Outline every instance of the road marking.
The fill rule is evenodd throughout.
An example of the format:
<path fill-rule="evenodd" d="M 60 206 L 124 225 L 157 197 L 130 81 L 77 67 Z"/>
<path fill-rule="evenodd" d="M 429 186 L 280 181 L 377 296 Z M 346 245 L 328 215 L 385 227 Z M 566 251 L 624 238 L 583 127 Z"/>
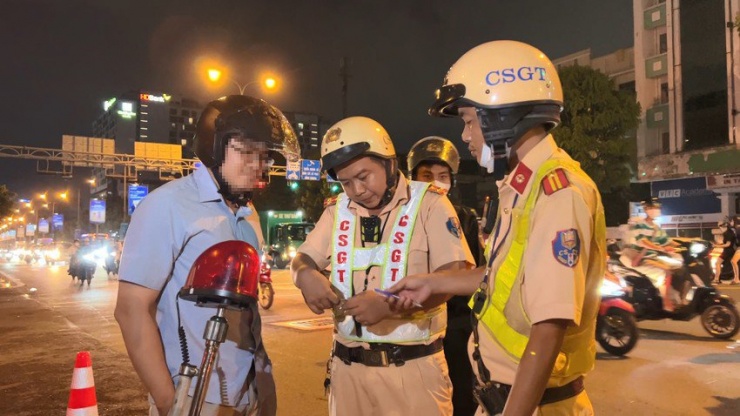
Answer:
<path fill-rule="evenodd" d="M 269 323 L 271 325 L 286 327 L 306 331 L 329 329 L 334 328 L 334 322 L 333 317 L 324 317 L 318 318 L 290 321 L 277 322 Z"/>

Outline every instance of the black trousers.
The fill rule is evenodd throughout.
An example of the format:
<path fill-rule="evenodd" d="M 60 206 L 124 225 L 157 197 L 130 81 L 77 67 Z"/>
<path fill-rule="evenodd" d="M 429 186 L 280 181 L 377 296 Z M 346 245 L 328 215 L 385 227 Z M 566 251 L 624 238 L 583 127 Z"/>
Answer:
<path fill-rule="evenodd" d="M 474 376 L 467 352 L 467 346 L 472 330 L 467 328 L 448 328 L 444 341 L 444 351 L 449 370 L 449 374 L 453 387 L 452 404 L 453 402 L 453 416 L 473 416 L 478 406 L 473 396 L 473 384 Z"/>

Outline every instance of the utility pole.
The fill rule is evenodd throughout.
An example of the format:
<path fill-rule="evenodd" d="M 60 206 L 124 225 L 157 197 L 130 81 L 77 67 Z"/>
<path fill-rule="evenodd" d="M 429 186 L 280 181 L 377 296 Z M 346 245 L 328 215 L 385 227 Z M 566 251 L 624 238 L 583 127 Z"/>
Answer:
<path fill-rule="evenodd" d="M 339 74 L 341 79 L 342 85 L 341 91 L 342 95 L 342 118 L 346 118 L 348 114 L 347 107 L 348 80 L 350 75 L 349 72 L 349 59 L 346 57 L 342 57 L 340 60 L 340 69 Z"/>
<path fill-rule="evenodd" d="M 78 184 L 77 195 L 77 227 L 76 227 L 79 231 L 81 228 L 81 220 L 80 216 L 81 208 L 81 185 Z"/>

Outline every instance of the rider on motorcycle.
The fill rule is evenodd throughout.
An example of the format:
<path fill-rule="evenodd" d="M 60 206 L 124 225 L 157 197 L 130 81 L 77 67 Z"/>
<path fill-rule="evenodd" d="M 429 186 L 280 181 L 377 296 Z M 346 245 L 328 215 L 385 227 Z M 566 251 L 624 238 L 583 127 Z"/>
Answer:
<path fill-rule="evenodd" d="M 642 202 L 642 206 L 646 214 L 645 218 L 630 219 L 629 231 L 626 241 L 626 245 L 621 254 L 620 261 L 627 266 L 647 276 L 659 290 L 663 299 L 663 306 L 666 311 L 673 311 L 676 305 L 683 305 L 683 290 L 675 290 L 676 286 L 683 289 L 684 285 L 677 282 L 672 282 L 677 270 L 683 266 L 683 258 L 674 252 L 677 246 L 655 220 L 661 215 L 661 202 L 655 197 Z"/>
<path fill-rule="evenodd" d="M 721 272 L 725 261 L 731 261 L 734 255 L 737 244 L 737 238 L 733 229 L 730 228 L 729 218 L 725 218 L 718 223 L 718 228 L 721 233 L 721 244 L 715 244 L 715 247 L 724 248 L 718 258 L 715 266 L 713 283 L 720 283 Z M 732 283 L 735 284 L 740 283 L 737 276 L 734 276 Z"/>

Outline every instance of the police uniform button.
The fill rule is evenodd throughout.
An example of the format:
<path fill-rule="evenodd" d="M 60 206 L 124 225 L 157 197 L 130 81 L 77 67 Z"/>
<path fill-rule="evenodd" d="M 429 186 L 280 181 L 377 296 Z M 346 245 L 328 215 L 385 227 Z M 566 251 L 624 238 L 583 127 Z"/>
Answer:
<path fill-rule="evenodd" d="M 508 208 L 504 208 L 503 212 L 508 215 L 510 211 L 510 209 Z"/>

